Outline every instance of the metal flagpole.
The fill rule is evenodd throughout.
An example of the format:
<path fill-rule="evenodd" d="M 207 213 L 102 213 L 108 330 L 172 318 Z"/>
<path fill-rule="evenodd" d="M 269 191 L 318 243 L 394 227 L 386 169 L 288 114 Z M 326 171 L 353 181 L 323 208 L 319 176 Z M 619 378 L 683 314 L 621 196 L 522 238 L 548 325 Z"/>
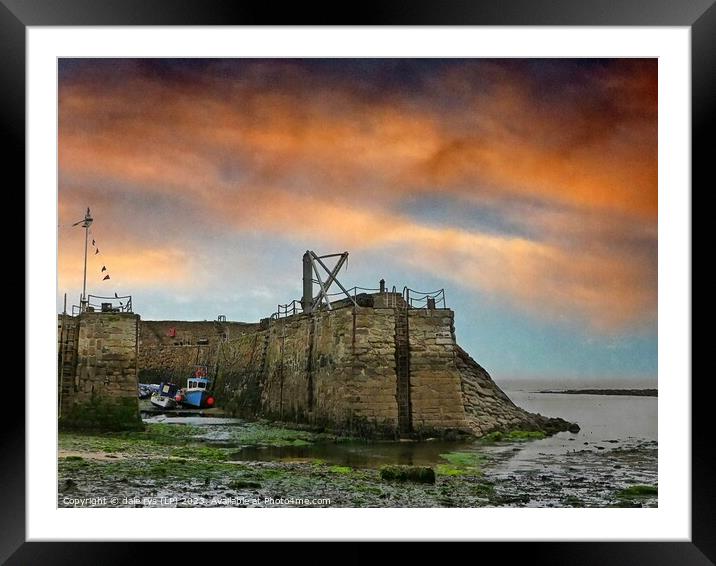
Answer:
<path fill-rule="evenodd" d="M 93 220 L 90 214 L 90 210 L 88 206 L 85 217 L 83 221 L 82 225 L 85 229 L 85 237 L 84 260 L 83 289 L 82 295 L 81 306 L 81 311 L 84 311 L 86 307 L 86 283 L 87 261 L 88 233 L 89 226 L 91 225 Z"/>

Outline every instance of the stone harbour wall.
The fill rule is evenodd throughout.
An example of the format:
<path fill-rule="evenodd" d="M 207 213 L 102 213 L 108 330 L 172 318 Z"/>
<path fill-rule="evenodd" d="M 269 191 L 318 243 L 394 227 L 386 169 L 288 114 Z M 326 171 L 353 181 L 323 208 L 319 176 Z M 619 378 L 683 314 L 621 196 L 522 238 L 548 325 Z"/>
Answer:
<path fill-rule="evenodd" d="M 71 382 L 67 382 L 70 375 L 65 366 L 59 368 L 61 398 L 59 412 L 59 423 L 62 428 L 97 428 L 109 430 L 141 429 L 142 425 L 139 417 L 137 393 L 137 357 L 139 316 L 131 313 L 85 313 L 75 318 L 64 316 L 66 325 L 76 325 L 76 340 L 73 352 L 75 369 Z M 58 337 L 58 351 L 61 355 L 68 350 L 67 335 Z"/>
<path fill-rule="evenodd" d="M 235 340 L 247 333 L 253 334 L 259 324 L 232 322 L 204 321 L 183 321 L 164 320 L 160 321 L 141 321 L 139 327 L 139 383 L 157 383 L 163 381 L 172 381 L 182 386 L 197 363 L 215 368 L 220 345 L 227 340 Z"/>
<path fill-rule="evenodd" d="M 413 429 L 419 431 L 450 429 L 469 431 L 470 425 L 464 406 L 462 392 L 462 376 L 456 365 L 456 361 L 453 319 L 453 311 L 445 309 L 416 309 L 408 311 L 408 328 L 410 359 L 410 391 Z"/>
<path fill-rule="evenodd" d="M 261 392 L 266 364 L 266 354 L 269 336 L 267 329 L 255 332 L 243 334 L 222 344 L 218 356 L 218 373 L 214 372 L 216 376 L 215 388 L 217 404 L 237 416 L 253 418 L 261 414 L 262 410 Z"/>
<path fill-rule="evenodd" d="M 361 435 L 382 434 L 395 436 L 397 428 L 396 380 L 394 350 L 395 323 L 393 309 L 365 307 L 348 308 L 316 313 L 311 362 L 311 377 L 313 385 L 313 421 Z"/>
<path fill-rule="evenodd" d="M 260 384 L 261 414 L 273 419 L 283 421 L 306 422 L 308 410 L 308 366 L 309 346 L 308 341 L 309 317 L 295 316 L 271 322 L 268 331 L 264 372 Z"/>
<path fill-rule="evenodd" d="M 357 305 L 335 303 L 333 309 L 252 323 L 208 321 L 141 321 L 133 314 L 89 313 L 57 322 L 63 328 L 65 348 L 75 348 L 76 356 L 60 351 L 60 375 L 61 417 L 69 424 L 80 406 L 84 409 L 106 403 L 122 407 L 129 427 L 137 420 L 137 382 L 156 383 L 169 380 L 183 387 L 197 364 L 207 365 L 212 379 L 217 406 L 234 415 L 308 425 L 363 437 L 436 436 L 464 433 L 480 436 L 493 432 L 520 429 L 553 432 L 570 429 L 570 422 L 532 414 L 514 405 L 489 376 L 456 342 L 452 309 L 412 309 L 395 292 L 363 296 Z"/>
<path fill-rule="evenodd" d="M 395 377 L 393 353 L 394 323 L 392 309 L 375 309 L 357 307 L 318 312 L 311 316 L 301 315 L 271 321 L 267 328 L 224 343 L 221 347 L 216 383 L 217 403 L 237 415 L 251 417 L 261 416 L 280 421 L 302 423 L 361 434 L 394 434 L 397 424 L 397 408 L 395 398 Z"/>

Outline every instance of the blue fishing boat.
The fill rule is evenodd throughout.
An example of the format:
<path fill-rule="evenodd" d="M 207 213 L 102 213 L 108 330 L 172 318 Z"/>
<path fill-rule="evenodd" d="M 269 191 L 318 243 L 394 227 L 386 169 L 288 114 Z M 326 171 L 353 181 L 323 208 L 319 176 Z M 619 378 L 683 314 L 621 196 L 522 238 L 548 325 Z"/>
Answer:
<path fill-rule="evenodd" d="M 187 406 L 199 408 L 210 408 L 214 406 L 215 400 L 209 391 L 211 380 L 208 376 L 208 370 L 206 366 L 198 365 L 192 375 L 187 380 L 187 386 L 180 391 L 181 403 L 183 406 Z"/>

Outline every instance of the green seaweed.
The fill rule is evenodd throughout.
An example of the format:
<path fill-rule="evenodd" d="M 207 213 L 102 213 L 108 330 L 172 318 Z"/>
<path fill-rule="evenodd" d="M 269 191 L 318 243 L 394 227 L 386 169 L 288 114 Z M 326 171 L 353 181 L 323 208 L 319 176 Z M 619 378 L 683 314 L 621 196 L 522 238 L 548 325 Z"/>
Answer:
<path fill-rule="evenodd" d="M 547 438 L 545 432 L 541 431 L 534 431 L 514 430 L 509 432 L 508 432 L 506 436 L 508 441 L 518 441 L 535 440 Z"/>
<path fill-rule="evenodd" d="M 383 481 L 392 481 L 411 482 L 435 484 L 435 472 L 431 467 L 415 466 L 409 466 L 389 465 L 380 468 L 380 476 Z"/>
<path fill-rule="evenodd" d="M 256 423 L 250 423 L 232 430 L 232 439 L 239 444 L 249 446 L 253 445 L 266 446 L 306 446 L 311 444 L 318 439 L 326 440 L 335 438 L 333 436 L 315 432 L 277 427 L 262 423 L 254 422 Z"/>
<path fill-rule="evenodd" d="M 144 424 L 140 418 L 137 398 L 129 398 L 107 399 L 97 396 L 88 401 L 75 404 L 59 419 L 59 430 L 105 431 L 140 431 L 144 429 Z"/>
<path fill-rule="evenodd" d="M 465 470 L 461 469 L 449 464 L 438 464 L 436 467 L 436 474 L 444 476 L 458 476 L 465 475 Z"/>
<path fill-rule="evenodd" d="M 508 432 L 495 431 L 487 434 L 480 438 L 483 443 L 503 442 L 524 442 L 530 440 L 546 439 L 546 434 L 542 431 L 513 430 Z"/>
<path fill-rule="evenodd" d="M 349 474 L 352 472 L 352 468 L 345 466 L 339 466 L 335 465 L 328 468 L 329 471 L 333 473 L 344 474 Z"/>
<path fill-rule="evenodd" d="M 169 455 L 187 460 L 185 459 L 198 459 L 207 462 L 215 462 L 226 461 L 228 458 L 227 450 L 219 448 L 202 445 L 188 445 L 173 449 Z"/>
<path fill-rule="evenodd" d="M 643 485 L 639 484 L 628 487 L 617 492 L 617 497 L 628 499 L 654 496 L 658 495 L 658 487 L 653 485 Z"/>

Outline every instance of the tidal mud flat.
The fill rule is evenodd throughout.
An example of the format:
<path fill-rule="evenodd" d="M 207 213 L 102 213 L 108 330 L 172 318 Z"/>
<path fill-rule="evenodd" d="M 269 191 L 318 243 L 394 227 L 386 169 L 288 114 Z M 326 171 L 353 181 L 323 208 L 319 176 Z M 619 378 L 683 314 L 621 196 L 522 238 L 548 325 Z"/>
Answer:
<path fill-rule="evenodd" d="M 60 433 L 58 506 L 65 507 L 504 507 L 652 507 L 657 505 L 657 441 L 643 434 L 610 436 L 611 430 L 588 425 L 578 434 L 565 432 L 546 438 L 538 433 L 493 434 L 484 439 L 465 441 L 426 440 L 419 442 L 369 442 L 310 431 L 285 428 L 266 422 L 250 422 L 226 418 L 156 416 L 145 420 L 145 432 L 98 434 Z M 412 475 L 403 470 L 431 470 Z"/>

